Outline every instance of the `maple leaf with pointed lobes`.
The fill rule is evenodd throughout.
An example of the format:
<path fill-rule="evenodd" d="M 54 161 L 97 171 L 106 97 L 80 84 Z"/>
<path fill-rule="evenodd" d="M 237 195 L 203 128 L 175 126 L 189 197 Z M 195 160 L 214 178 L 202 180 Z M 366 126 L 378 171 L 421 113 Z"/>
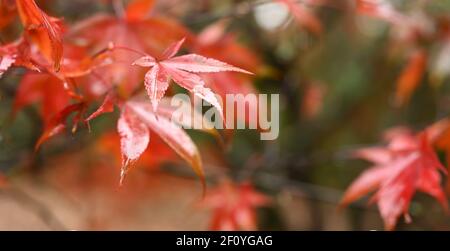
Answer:
<path fill-rule="evenodd" d="M 121 174 L 121 185 L 128 170 L 129 165 L 138 159 L 147 148 L 150 138 L 149 129 L 158 134 L 161 139 L 167 144 L 182 158 L 192 167 L 195 172 L 201 179 L 203 190 L 206 187 L 200 154 L 195 144 L 185 131 L 171 120 L 170 113 L 162 113 L 157 116 L 152 107 L 148 102 L 135 100 L 127 101 L 123 106 L 117 127 L 120 136 L 121 144 L 121 150 L 123 158 L 123 164 Z"/>
<path fill-rule="evenodd" d="M 256 191 L 248 181 L 241 184 L 234 184 L 227 180 L 217 187 L 210 190 L 204 199 L 200 204 L 201 207 L 212 209 L 213 211 L 212 217 L 209 228 L 210 230 L 233 231 L 239 230 L 254 231 L 257 229 L 255 208 L 268 205 L 270 201 L 268 197 Z"/>
<path fill-rule="evenodd" d="M 363 149 L 355 152 L 355 157 L 362 158 L 374 163 L 374 166 L 361 174 L 352 184 L 347 190 L 341 202 L 341 205 L 346 205 L 360 198 L 366 194 L 375 190 L 378 190 L 372 198 L 370 202 L 377 202 L 380 213 L 384 221 L 386 229 L 393 230 L 399 217 L 403 214 L 407 221 L 411 220 L 408 213 L 410 202 L 417 190 L 427 193 L 438 200 L 445 210 L 447 210 L 447 200 L 441 186 L 441 178 L 438 170 L 445 171 L 432 148 L 426 131 L 419 133 L 417 136 L 406 130 L 395 130 L 386 135 L 386 139 L 389 143 L 387 147 L 378 147 Z"/>
<path fill-rule="evenodd" d="M 208 58 L 195 54 L 191 54 L 175 57 L 185 40 L 183 39 L 170 45 L 164 52 L 161 58 L 157 58 L 150 56 L 144 56 L 135 61 L 132 65 L 138 65 L 144 67 L 153 67 L 147 73 L 145 77 L 145 87 L 152 103 L 153 109 L 157 110 L 158 103 L 164 95 L 169 85 L 170 77 L 179 85 L 216 107 L 223 117 L 223 111 L 221 105 L 211 90 L 205 86 L 204 80 L 197 73 L 214 73 L 228 71 L 232 71 L 253 74 L 247 71 L 217 60 Z"/>

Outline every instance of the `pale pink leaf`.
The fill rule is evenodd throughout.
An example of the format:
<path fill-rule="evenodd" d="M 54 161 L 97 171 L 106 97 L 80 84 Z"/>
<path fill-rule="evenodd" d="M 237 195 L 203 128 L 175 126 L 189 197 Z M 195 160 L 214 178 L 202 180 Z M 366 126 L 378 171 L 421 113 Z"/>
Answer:
<path fill-rule="evenodd" d="M 216 108 L 219 112 L 223 119 L 223 110 L 222 106 L 214 93 L 209 88 L 205 87 L 205 83 L 201 77 L 195 74 L 194 74 L 169 67 L 163 67 L 167 72 L 177 84 L 186 89 L 195 95 L 206 101 Z"/>
<path fill-rule="evenodd" d="M 123 163 L 121 175 L 121 183 L 126 173 L 128 165 L 132 162 L 138 159 L 141 155 L 146 149 L 148 145 L 150 139 L 148 127 L 145 123 L 140 120 L 136 114 L 134 114 L 132 110 L 125 107 L 124 108 L 118 121 L 117 128 L 120 136 L 121 146 L 121 150 L 123 157 L 124 162 Z"/>
<path fill-rule="evenodd" d="M 369 147 L 371 148 L 366 148 L 360 149 L 354 152 L 353 155 L 354 157 L 363 159 L 372 162 L 376 164 L 383 164 L 387 163 L 392 160 L 392 152 L 385 148 L 381 147 Z"/>
<path fill-rule="evenodd" d="M 151 67 L 155 65 L 156 65 L 156 59 L 150 56 L 145 56 L 143 57 L 142 57 L 133 62 L 132 65 L 138 65 L 144 67 Z"/>
<path fill-rule="evenodd" d="M 171 44 L 164 52 L 162 56 L 162 60 L 170 59 L 171 58 L 176 55 L 185 41 L 185 38 L 182 39 L 176 42 Z"/>
<path fill-rule="evenodd" d="M 387 178 L 391 171 L 390 171 L 389 167 L 374 167 L 367 170 L 360 175 L 351 185 L 347 190 L 341 201 L 341 205 L 346 205 L 351 203 L 359 199 L 366 194 L 375 190 L 380 186 L 381 182 Z"/>
<path fill-rule="evenodd" d="M 252 74 L 251 72 L 233 66 L 221 61 L 215 59 L 207 58 L 203 56 L 195 54 L 189 54 L 177 57 L 166 60 L 160 63 L 168 67 L 186 71 L 194 73 L 214 73 L 226 71 L 232 71 L 245 73 Z"/>
<path fill-rule="evenodd" d="M 323 28 L 321 23 L 319 19 L 306 8 L 303 4 L 297 3 L 297 1 L 291 0 L 278 0 L 278 2 L 280 2 L 286 5 L 287 6 L 294 17 L 296 21 L 299 25 L 304 27 L 316 34 L 320 34 L 322 32 Z"/>
<path fill-rule="evenodd" d="M 152 131 L 156 133 L 174 150 L 186 161 L 187 161 L 201 179 L 204 186 L 204 174 L 202 166 L 200 154 L 196 146 L 192 140 L 184 130 L 166 118 L 161 116 L 157 117 L 148 103 L 142 102 L 131 101 L 126 104 Z"/>
<path fill-rule="evenodd" d="M 157 64 L 146 74 L 145 79 L 145 85 L 148 95 L 149 96 L 153 106 L 154 111 L 157 111 L 158 104 L 161 99 L 164 95 L 169 85 L 169 77 L 163 68 L 162 68 Z"/>
<path fill-rule="evenodd" d="M 440 187 L 441 181 L 441 177 L 439 173 L 436 169 L 431 166 L 426 166 L 424 165 L 422 169 L 420 169 L 418 177 L 417 186 L 418 189 L 436 198 L 441 204 L 445 210 L 448 210 L 448 203 L 447 198 L 441 186 Z"/>
<path fill-rule="evenodd" d="M 224 19 L 219 21 L 218 21 L 206 27 L 197 37 L 197 42 L 203 45 L 211 45 L 220 41 L 224 36 L 226 32 L 226 26 L 228 25 L 228 21 Z"/>
<path fill-rule="evenodd" d="M 157 110 L 157 115 L 166 117 L 166 118 L 171 120 L 178 125 L 186 129 L 198 129 L 208 133 L 220 139 L 220 136 L 215 128 L 214 130 L 214 124 L 209 120 L 197 109 L 187 100 L 182 99 L 180 98 L 174 97 L 170 99 L 168 98 L 163 98 L 160 103 Z M 200 125 L 199 128 L 195 128 L 196 125 Z"/>

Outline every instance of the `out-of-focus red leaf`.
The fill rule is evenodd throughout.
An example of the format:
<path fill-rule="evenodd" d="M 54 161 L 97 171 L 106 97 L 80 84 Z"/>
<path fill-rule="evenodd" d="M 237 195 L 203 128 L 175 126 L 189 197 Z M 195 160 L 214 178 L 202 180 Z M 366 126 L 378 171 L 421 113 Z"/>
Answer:
<path fill-rule="evenodd" d="M 29 73 L 25 74 L 20 83 L 15 98 L 13 108 L 13 113 L 15 113 L 24 107 L 33 103 L 40 102 L 40 113 L 44 123 L 47 125 L 53 116 L 54 116 L 69 104 L 70 97 L 69 96 L 64 88 L 63 83 L 57 78 L 51 75 L 46 74 Z"/>
<path fill-rule="evenodd" d="M 389 1 L 383 0 L 356 0 L 356 11 L 360 14 L 366 15 L 386 21 L 395 25 L 400 25 L 406 21 L 405 16 L 400 13 L 393 7 Z"/>
<path fill-rule="evenodd" d="M 253 231 L 257 229 L 256 215 L 255 211 L 257 207 L 268 205 L 270 201 L 268 197 L 254 190 L 253 186 L 249 182 L 236 185 L 228 181 L 225 181 L 217 187 L 210 190 L 202 202 L 200 206 L 211 209 L 213 213 L 210 225 L 210 230 L 220 230 L 224 231 L 242 230 Z"/>
<path fill-rule="evenodd" d="M 396 101 L 395 99 L 397 105 L 402 105 L 408 102 L 411 96 L 414 91 L 418 86 L 424 74 L 426 69 L 427 59 L 427 53 L 423 50 L 418 50 L 411 55 L 407 64 L 403 70 L 397 82 Z"/>
<path fill-rule="evenodd" d="M 16 7 L 13 0 L 0 0 L 0 29 L 4 28 L 4 27 L 9 25 L 14 19 L 16 15 Z"/>
<path fill-rule="evenodd" d="M 153 9 L 155 4 L 155 0 L 133 0 L 132 2 L 127 5 L 126 12 L 126 17 L 128 21 L 138 21 L 143 20 L 148 16 L 149 12 Z"/>
<path fill-rule="evenodd" d="M 365 149 L 356 155 L 374 162 L 375 166 L 361 174 L 348 189 L 343 198 L 341 204 L 346 205 L 358 199 L 368 193 L 377 190 L 371 201 L 377 202 L 380 213 L 384 221 L 386 229 L 393 230 L 399 217 L 403 214 L 409 220 L 408 210 L 410 202 L 412 198 L 417 190 L 427 193 L 437 199 L 446 210 L 447 208 L 447 200 L 443 191 L 440 185 L 441 178 L 438 170 L 445 170 L 439 161 L 433 149 L 425 131 L 416 135 L 404 130 L 395 130 L 390 133 L 388 146 L 384 148 L 373 148 Z"/>
<path fill-rule="evenodd" d="M 66 121 L 69 116 L 74 112 L 79 112 L 75 117 L 73 123 L 75 127 L 80 121 L 79 115 L 82 113 L 85 108 L 85 103 L 77 103 L 65 107 L 62 111 L 59 112 L 51 118 L 48 124 L 44 127 L 44 131 L 38 140 L 35 146 L 35 150 L 37 151 L 43 143 L 52 137 L 61 133 L 66 129 Z"/>
<path fill-rule="evenodd" d="M 109 113 L 114 111 L 115 97 L 113 93 L 111 92 L 109 92 L 105 97 L 103 102 L 99 108 L 87 118 L 86 117 L 85 122 L 88 122 L 101 115 L 105 113 Z"/>
<path fill-rule="evenodd" d="M 226 31 L 228 22 L 225 20 L 221 20 L 208 26 L 200 33 L 195 41 L 193 49 L 195 53 L 220 60 L 253 72 L 257 72 L 261 70 L 262 64 L 260 59 L 257 54 L 250 49 L 240 44 L 236 35 Z M 249 75 L 232 72 L 220 72 L 215 74 L 201 74 L 202 78 L 205 80 L 206 86 L 210 88 L 225 100 L 227 94 L 244 94 L 242 95 L 252 94 L 256 96 L 258 92 L 253 86 L 254 75 Z M 250 114 L 258 114 L 258 103 L 255 99 L 254 102 L 246 102 L 246 108 L 249 112 L 242 115 L 246 117 L 238 117 L 240 113 L 234 112 L 235 118 L 230 119 L 230 121 L 244 121 L 250 124 Z M 233 107 L 223 107 L 224 111 L 224 115 L 226 118 L 227 109 L 236 109 Z"/>
<path fill-rule="evenodd" d="M 44 56 L 52 62 L 55 71 L 59 71 L 63 53 L 62 37 L 60 24 L 58 19 L 49 16 L 38 7 L 34 0 L 16 0 L 18 11 L 22 22 L 25 28 L 26 35 L 30 37 L 33 42 L 37 45 Z"/>
<path fill-rule="evenodd" d="M 354 152 L 353 155 L 354 157 L 366 160 L 373 163 L 380 164 L 384 164 L 388 163 L 391 159 L 392 157 L 392 153 L 390 150 L 383 147 L 372 147 L 370 148 L 366 148 L 360 149 Z"/>
<path fill-rule="evenodd" d="M 299 26 L 306 28 L 309 31 L 317 35 L 319 35 L 322 33 L 323 29 L 322 25 L 320 20 L 305 7 L 303 3 L 297 3 L 297 1 L 291 0 L 275 0 L 287 6 L 290 12 L 291 12 Z"/>

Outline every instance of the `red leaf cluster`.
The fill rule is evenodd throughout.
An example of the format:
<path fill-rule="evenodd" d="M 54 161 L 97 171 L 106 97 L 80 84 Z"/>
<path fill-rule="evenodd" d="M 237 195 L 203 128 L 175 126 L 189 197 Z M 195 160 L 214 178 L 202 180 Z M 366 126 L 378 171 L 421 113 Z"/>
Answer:
<path fill-rule="evenodd" d="M 358 150 L 354 153 L 355 157 L 361 158 L 373 163 L 373 167 L 365 171 L 354 181 L 345 194 L 342 200 L 342 205 L 346 205 L 373 191 L 377 190 L 371 201 L 377 203 L 380 212 L 385 224 L 386 229 L 393 230 L 396 225 L 398 219 L 402 214 L 409 222 L 410 218 L 408 212 L 410 203 L 416 191 L 420 191 L 429 194 L 438 200 L 445 209 L 447 209 L 447 199 L 441 187 L 441 176 L 439 171 L 446 171 L 439 161 L 428 137 L 427 132 L 422 132 L 416 135 L 405 129 L 396 129 L 390 131 L 386 134 L 385 139 L 388 143 L 386 147 L 375 147 Z"/>

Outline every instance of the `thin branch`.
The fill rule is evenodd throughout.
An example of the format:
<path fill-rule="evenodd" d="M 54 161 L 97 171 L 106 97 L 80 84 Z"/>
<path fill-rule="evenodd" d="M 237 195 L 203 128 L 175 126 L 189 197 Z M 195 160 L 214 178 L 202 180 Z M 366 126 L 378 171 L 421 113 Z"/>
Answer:
<path fill-rule="evenodd" d="M 32 212 L 36 214 L 50 229 L 55 230 L 68 230 L 64 225 L 45 204 L 37 200 L 18 187 L 13 187 L 13 188 L 2 190 L 0 190 L 0 194 L 2 193 L 7 196 L 18 202 L 23 208 Z"/>

